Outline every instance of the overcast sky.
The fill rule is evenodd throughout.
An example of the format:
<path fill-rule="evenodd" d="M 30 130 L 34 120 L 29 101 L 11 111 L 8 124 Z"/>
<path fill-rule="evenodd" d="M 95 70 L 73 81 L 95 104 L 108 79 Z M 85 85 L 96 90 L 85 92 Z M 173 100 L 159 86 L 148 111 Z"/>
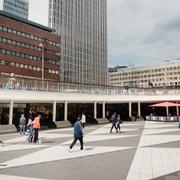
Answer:
<path fill-rule="evenodd" d="M 109 52 L 108 64 L 109 66 L 122 65 L 128 65 L 133 64 L 136 66 L 146 65 L 150 65 L 163 62 L 163 61 L 168 59 L 172 60 L 175 59 L 180 58 L 180 0 L 108 0 L 108 48 L 109 46 L 108 54 Z"/>

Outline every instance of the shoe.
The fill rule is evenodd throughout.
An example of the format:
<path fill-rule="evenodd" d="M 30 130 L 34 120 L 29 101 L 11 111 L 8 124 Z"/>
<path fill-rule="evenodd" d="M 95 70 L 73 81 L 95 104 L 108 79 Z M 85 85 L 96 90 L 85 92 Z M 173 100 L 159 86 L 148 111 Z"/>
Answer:
<path fill-rule="evenodd" d="M 112 133 L 112 131 L 109 132 Z"/>
<path fill-rule="evenodd" d="M 69 146 L 68 151 L 71 152 L 72 148 L 70 147 Z"/>

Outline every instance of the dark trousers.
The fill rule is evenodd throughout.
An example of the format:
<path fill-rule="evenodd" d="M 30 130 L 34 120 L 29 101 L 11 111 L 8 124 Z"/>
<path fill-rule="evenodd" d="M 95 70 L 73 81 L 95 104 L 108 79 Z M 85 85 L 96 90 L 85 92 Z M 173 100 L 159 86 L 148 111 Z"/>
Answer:
<path fill-rule="evenodd" d="M 70 144 L 70 148 L 71 150 L 76 143 L 78 139 L 79 140 L 81 148 L 82 151 L 83 149 L 83 136 L 74 136 L 74 139 L 71 145 Z"/>
<path fill-rule="evenodd" d="M 119 132 L 121 130 L 120 125 L 120 123 L 118 123 L 116 129 L 117 131 L 119 128 Z"/>
<path fill-rule="evenodd" d="M 110 132 L 112 132 L 113 128 L 115 128 L 117 132 L 116 125 L 116 123 L 112 123 L 112 128 L 111 126 Z"/>
<path fill-rule="evenodd" d="M 37 142 L 38 138 L 38 137 L 39 132 L 38 134 L 39 130 L 38 128 L 34 128 L 34 142 Z"/>

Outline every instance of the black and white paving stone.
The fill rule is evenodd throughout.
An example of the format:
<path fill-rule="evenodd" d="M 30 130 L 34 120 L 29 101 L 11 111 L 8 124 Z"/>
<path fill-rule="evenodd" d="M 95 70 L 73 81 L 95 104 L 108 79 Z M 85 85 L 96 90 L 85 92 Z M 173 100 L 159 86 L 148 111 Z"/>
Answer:
<path fill-rule="evenodd" d="M 83 180 L 125 180 L 164 179 L 162 180 L 180 179 L 180 130 L 177 126 L 177 123 L 143 122 L 130 122 L 121 124 L 122 133 L 109 133 L 110 131 L 111 124 L 96 126 L 85 127 L 84 132 L 84 150 L 81 152 L 78 142 L 70 152 L 68 148 L 73 139 L 73 128 L 51 130 L 47 131 L 40 131 L 40 137 L 42 141 L 42 144 L 28 144 L 25 136 L 19 136 L 18 134 L 0 135 L 0 139 L 5 141 L 5 146 L 0 146 L 0 180 Z"/>

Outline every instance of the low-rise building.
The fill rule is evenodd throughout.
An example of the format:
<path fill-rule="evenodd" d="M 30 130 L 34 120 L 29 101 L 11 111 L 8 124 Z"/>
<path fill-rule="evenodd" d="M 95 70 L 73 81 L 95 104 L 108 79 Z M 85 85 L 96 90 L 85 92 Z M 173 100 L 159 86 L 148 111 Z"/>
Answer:
<path fill-rule="evenodd" d="M 17 76 L 26 77 L 59 80 L 60 78 L 59 74 L 60 70 L 60 37 L 54 34 L 53 33 L 53 29 L 37 24 L 22 18 L 16 17 L 2 11 L 0 11 L 0 71 L 1 75 L 5 74 L 6 75 L 13 73 Z"/>
<path fill-rule="evenodd" d="M 167 63 L 152 66 L 140 67 L 135 67 L 133 66 L 129 68 L 120 68 L 113 72 L 109 72 L 109 81 L 111 86 L 114 86 L 141 87 L 145 88 L 150 87 L 173 87 L 180 86 L 180 62 L 176 61 L 172 62 L 165 62 Z"/>

